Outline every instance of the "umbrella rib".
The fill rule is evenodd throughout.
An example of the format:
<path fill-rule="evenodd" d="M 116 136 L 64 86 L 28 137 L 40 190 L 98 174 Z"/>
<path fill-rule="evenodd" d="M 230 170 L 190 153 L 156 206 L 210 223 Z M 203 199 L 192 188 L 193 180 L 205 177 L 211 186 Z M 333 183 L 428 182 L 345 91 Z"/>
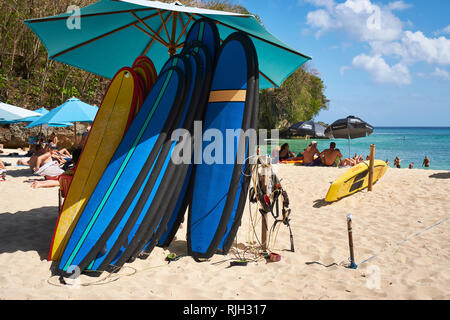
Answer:
<path fill-rule="evenodd" d="M 163 18 L 162 15 L 161 11 L 162 10 L 158 9 L 158 13 L 160 17 L 162 23 L 168 39 L 170 42 L 170 36 L 168 31 L 166 27 L 166 23 Z"/>
<path fill-rule="evenodd" d="M 165 42 L 160 40 L 159 38 L 155 37 L 154 36 L 154 35 L 149 32 L 141 27 L 137 25 L 134 25 L 134 27 L 135 27 L 141 31 L 149 36 L 150 38 L 154 39 L 162 44 L 162 45 L 167 46 L 169 45 Z"/>
<path fill-rule="evenodd" d="M 133 12 L 131 12 L 135 18 L 139 20 L 148 30 L 154 34 L 150 34 L 151 38 L 152 37 L 158 38 L 156 40 L 160 39 L 159 40 L 159 42 L 166 46 L 168 46 L 168 43 L 163 40 L 159 35 L 159 34 L 154 31 L 146 22 L 139 17 Z M 135 27 L 139 28 L 138 24 L 137 26 L 136 24 Z M 141 29 L 143 31 L 148 34 L 148 33 Z"/>
<path fill-rule="evenodd" d="M 153 37 L 144 51 L 143 51 L 142 55 L 146 55 L 148 51 L 151 47 L 154 44 L 155 40 Z M 159 34 L 162 30 L 163 26 L 161 25 L 158 30 L 157 33 Z M 169 20 L 172 14 L 173 13 L 170 13 L 166 20 L 167 21 Z"/>
<path fill-rule="evenodd" d="M 178 38 L 175 43 L 178 44 L 178 43 L 181 39 L 184 33 L 185 35 L 186 31 L 186 30 L 190 23 L 193 17 L 193 14 L 190 14 L 189 17 L 189 19 L 185 25 L 184 24 L 182 19 L 182 15 L 179 15 L 181 23 L 183 27 L 183 28 Z"/>
<path fill-rule="evenodd" d="M 261 71 L 258 72 L 268 81 L 274 86 L 276 87 L 280 87 L 266 75 Z"/>
<path fill-rule="evenodd" d="M 242 32 L 246 34 L 259 40 L 272 45 L 279 48 L 297 55 L 309 60 L 311 60 L 311 58 L 296 51 L 288 48 L 286 48 L 280 45 L 264 39 L 260 37 L 247 32 L 217 20 L 216 21 L 217 23 L 229 28 L 233 29 L 233 30 Z M 208 17 L 203 15 L 204 14 L 197 14 L 200 16 L 205 18 L 209 18 Z"/>
<path fill-rule="evenodd" d="M 54 59 L 62 55 L 79 48 L 84 46 L 90 43 L 98 40 L 103 38 L 120 31 L 129 27 L 137 24 L 140 21 L 135 21 L 126 25 L 111 31 L 96 37 L 92 39 L 79 44 L 75 46 L 62 51 L 50 57 L 52 59 Z M 149 19 L 159 14 L 153 14 L 143 19 L 145 20 Z"/>
<path fill-rule="evenodd" d="M 178 12 L 175 12 L 173 17 L 172 28 L 172 32 L 171 36 L 169 40 L 169 53 L 172 57 L 176 52 L 176 44 L 175 40 L 176 34 L 176 28 L 178 17 Z"/>

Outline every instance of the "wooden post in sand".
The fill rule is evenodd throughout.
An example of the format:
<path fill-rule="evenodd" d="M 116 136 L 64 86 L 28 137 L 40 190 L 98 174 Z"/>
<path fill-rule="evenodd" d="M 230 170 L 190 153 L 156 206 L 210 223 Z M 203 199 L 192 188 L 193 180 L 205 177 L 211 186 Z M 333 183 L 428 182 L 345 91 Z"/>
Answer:
<path fill-rule="evenodd" d="M 372 144 L 370 147 L 370 155 L 369 172 L 368 191 L 372 191 L 373 189 L 373 183 L 374 165 L 375 149 L 375 145 Z"/>
<path fill-rule="evenodd" d="M 354 269 L 358 268 L 355 262 L 354 251 L 353 246 L 352 227 L 352 215 L 348 213 L 347 218 L 348 236 L 349 240 L 350 258 L 350 264 L 349 268 Z"/>

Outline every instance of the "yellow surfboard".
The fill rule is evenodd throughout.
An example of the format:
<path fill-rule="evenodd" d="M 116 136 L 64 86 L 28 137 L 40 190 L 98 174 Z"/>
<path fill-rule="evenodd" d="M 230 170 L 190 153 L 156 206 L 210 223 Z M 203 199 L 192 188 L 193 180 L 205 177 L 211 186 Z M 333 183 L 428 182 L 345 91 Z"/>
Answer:
<path fill-rule="evenodd" d="M 366 161 L 350 169 L 339 177 L 330 187 L 325 199 L 328 202 L 333 202 L 338 200 L 342 198 L 353 194 L 368 187 L 369 173 L 369 161 Z M 387 164 L 383 161 L 379 160 L 374 160 L 374 172 L 373 181 L 374 183 L 380 179 L 384 175 L 388 168 Z"/>
<path fill-rule="evenodd" d="M 77 166 L 60 214 L 54 233 L 49 255 L 49 260 L 58 261 L 61 257 L 67 242 L 83 210 L 109 162 L 120 143 L 126 130 L 130 116 L 130 112 L 134 114 L 138 98 L 138 83 L 137 76 L 131 68 L 122 68 L 113 78 L 106 92 L 91 129 Z"/>

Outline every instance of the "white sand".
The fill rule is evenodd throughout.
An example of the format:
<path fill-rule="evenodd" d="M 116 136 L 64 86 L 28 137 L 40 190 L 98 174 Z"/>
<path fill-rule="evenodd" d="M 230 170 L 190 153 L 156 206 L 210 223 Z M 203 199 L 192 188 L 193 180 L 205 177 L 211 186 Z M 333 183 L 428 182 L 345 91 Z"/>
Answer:
<path fill-rule="evenodd" d="M 29 174 L 29 168 L 11 166 L 5 182 L 0 182 L 0 299 L 305 299 L 450 299 L 450 220 L 428 230 L 424 230 L 450 216 L 450 173 L 424 170 L 390 169 L 370 194 L 366 190 L 328 206 L 323 200 L 330 184 L 346 169 L 324 168 L 309 168 L 286 166 L 280 168 L 279 175 L 291 201 L 295 253 L 289 252 L 289 234 L 286 227 L 281 226 L 275 251 L 283 256 L 278 263 L 268 263 L 264 260 L 241 267 L 227 268 L 230 263 L 212 264 L 235 256 L 231 253 L 226 257 L 216 255 L 210 262 L 197 263 L 189 257 L 168 264 L 164 260 L 169 251 L 181 255 L 186 253 L 185 226 L 177 234 L 177 239 L 167 251 L 157 247 L 148 260 L 137 260 L 119 273 L 120 277 L 113 275 L 106 281 L 116 280 L 102 285 L 85 285 L 101 279 L 83 275 L 80 279 L 81 286 L 59 286 L 58 277 L 52 276 L 51 265 L 47 260 L 51 237 L 58 214 L 58 189 L 32 189 L 26 180 L 39 178 Z M 340 265 L 349 258 L 346 213 L 353 214 L 353 232 L 356 260 L 359 263 L 375 254 L 379 255 L 356 270 L 347 269 Z M 248 238 L 249 217 L 247 208 L 237 240 L 241 249 Z M 0 159 L 15 164 L 17 159 L 0 155 Z M 399 245 L 397 244 L 420 232 L 417 236 Z"/>

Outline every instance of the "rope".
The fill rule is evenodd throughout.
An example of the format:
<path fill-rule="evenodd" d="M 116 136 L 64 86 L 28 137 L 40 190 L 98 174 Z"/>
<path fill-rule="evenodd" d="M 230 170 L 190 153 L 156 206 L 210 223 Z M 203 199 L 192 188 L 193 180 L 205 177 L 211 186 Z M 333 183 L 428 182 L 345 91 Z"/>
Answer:
<path fill-rule="evenodd" d="M 124 266 L 120 268 L 116 267 L 116 269 L 109 273 L 104 277 L 98 280 L 86 283 L 79 283 L 79 286 L 86 287 L 97 285 L 103 285 L 111 283 L 116 281 L 123 277 L 129 277 L 142 272 L 157 268 L 169 265 L 167 264 L 163 264 L 165 265 L 154 266 L 146 268 L 141 270 L 137 270 L 136 268 L 129 266 Z M 64 278 L 58 276 L 54 276 L 47 279 L 47 283 L 54 286 L 61 287 L 66 287 L 72 285 L 65 282 Z M 127 274 L 117 274 L 116 272 L 121 271 L 126 268 L 131 269 L 131 272 Z M 53 278 L 58 278 L 58 283 L 53 282 Z M 96 271 L 92 271 L 86 270 L 85 273 L 93 272 L 91 273 L 96 273 Z M 112 278 L 113 274 L 117 277 Z M 78 278 L 73 280 L 80 279 Z"/>
<path fill-rule="evenodd" d="M 423 233 L 432 229 L 449 220 L 450 220 L 450 217 L 448 217 L 444 219 L 433 225 L 428 227 L 421 231 L 416 233 L 413 235 L 401 241 L 396 243 L 396 246 L 400 246 L 409 241 L 417 237 Z M 370 261 L 380 255 L 380 254 L 385 251 L 383 249 L 381 252 L 374 255 L 367 259 L 366 259 L 358 264 L 359 265 L 363 264 L 369 261 Z"/>

